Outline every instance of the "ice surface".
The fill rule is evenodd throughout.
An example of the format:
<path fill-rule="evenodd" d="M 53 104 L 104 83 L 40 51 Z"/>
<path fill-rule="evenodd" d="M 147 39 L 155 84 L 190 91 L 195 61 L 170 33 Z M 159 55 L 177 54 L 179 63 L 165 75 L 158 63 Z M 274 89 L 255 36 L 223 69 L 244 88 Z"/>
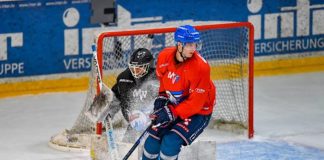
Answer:
<path fill-rule="evenodd" d="M 243 136 L 225 132 L 208 130 L 199 138 L 203 140 L 217 140 L 217 149 L 216 154 L 218 159 L 243 159 L 247 157 L 250 159 L 324 159 L 324 73 L 312 73 L 295 75 L 255 78 L 255 139 L 249 140 Z M 85 92 L 78 92 L 76 93 L 56 93 L 37 95 L 33 95 L 2 99 L 0 99 L 0 159 L 23 160 L 86 160 L 90 159 L 89 153 L 67 153 L 48 148 L 47 143 L 52 135 L 72 126 L 84 103 L 86 94 Z"/>

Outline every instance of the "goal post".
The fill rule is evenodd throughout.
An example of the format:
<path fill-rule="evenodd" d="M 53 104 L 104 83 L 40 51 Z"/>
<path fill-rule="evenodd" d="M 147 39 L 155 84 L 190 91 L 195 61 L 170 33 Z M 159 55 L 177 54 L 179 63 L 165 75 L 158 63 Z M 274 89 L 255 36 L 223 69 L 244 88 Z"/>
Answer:
<path fill-rule="evenodd" d="M 253 25 L 248 22 L 236 22 L 232 23 L 198 25 L 194 27 L 199 30 L 202 43 L 199 53 L 207 60 L 211 67 L 211 77 L 216 86 L 217 91 L 215 104 L 211 123 L 219 123 L 216 125 L 233 124 L 238 125 L 242 127 L 248 138 L 252 138 L 254 134 L 253 116 L 253 90 L 254 76 L 253 71 L 254 67 L 254 32 Z M 169 27 L 167 28 L 159 28 L 132 30 L 101 32 L 96 39 L 98 64 L 102 75 L 103 82 L 110 88 L 115 84 L 117 75 L 127 68 L 130 56 L 135 49 L 142 47 L 150 49 L 155 59 L 163 48 L 176 45 L 173 37 L 176 27 Z M 90 149 L 91 141 L 91 135 L 96 135 L 96 126 L 101 126 L 90 121 L 84 114 L 89 108 L 93 101 L 96 94 L 100 92 L 95 68 L 93 63 L 90 73 L 89 87 L 84 105 L 77 119 L 72 128 L 56 135 L 51 138 L 49 144 L 61 150 L 70 150 L 65 148 L 72 148 L 72 150 L 77 150 Z"/>

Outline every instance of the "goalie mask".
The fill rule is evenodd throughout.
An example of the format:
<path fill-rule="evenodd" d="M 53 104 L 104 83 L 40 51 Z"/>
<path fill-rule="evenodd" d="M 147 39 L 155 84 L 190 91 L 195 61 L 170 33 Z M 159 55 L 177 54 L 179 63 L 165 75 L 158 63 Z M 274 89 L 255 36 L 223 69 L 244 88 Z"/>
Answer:
<path fill-rule="evenodd" d="M 147 74 L 151 64 L 152 64 L 153 60 L 153 57 L 151 53 L 148 49 L 144 48 L 140 48 L 136 50 L 135 50 L 131 56 L 129 64 L 129 68 L 134 78 L 140 78 L 146 75 Z"/>

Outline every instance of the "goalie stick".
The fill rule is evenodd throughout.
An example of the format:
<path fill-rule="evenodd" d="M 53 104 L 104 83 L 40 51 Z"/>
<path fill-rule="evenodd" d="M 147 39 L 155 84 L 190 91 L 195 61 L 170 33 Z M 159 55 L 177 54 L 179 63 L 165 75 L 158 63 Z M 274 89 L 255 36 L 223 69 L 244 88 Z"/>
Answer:
<path fill-rule="evenodd" d="M 114 160 L 118 160 L 118 149 L 115 140 L 111 117 L 108 115 L 104 121 L 106 129 L 107 140 L 108 146 L 108 154 L 109 154 L 111 159 Z M 111 91 L 103 82 L 102 80 L 101 73 L 98 62 L 97 54 L 95 45 L 92 46 L 94 61 L 97 72 L 97 78 L 99 83 L 100 93 L 104 89 Z M 105 107 L 105 108 L 109 108 L 109 102 Z M 108 109 L 104 110 L 107 111 L 107 110 Z M 111 95 L 110 97 L 112 97 Z"/>
<path fill-rule="evenodd" d="M 148 34 L 147 37 L 147 42 L 146 40 L 147 45 L 146 48 L 151 51 L 151 50 L 153 46 L 153 44 L 154 34 Z"/>

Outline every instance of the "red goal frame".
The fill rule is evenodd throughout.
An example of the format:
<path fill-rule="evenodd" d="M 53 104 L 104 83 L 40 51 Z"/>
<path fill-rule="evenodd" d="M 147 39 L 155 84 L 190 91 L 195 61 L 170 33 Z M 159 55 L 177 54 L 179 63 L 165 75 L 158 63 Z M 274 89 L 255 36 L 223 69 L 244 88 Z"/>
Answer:
<path fill-rule="evenodd" d="M 252 138 L 254 135 L 254 28 L 252 24 L 248 22 L 236 22 L 234 23 L 215 24 L 203 25 L 195 26 L 196 29 L 200 31 L 211 29 L 225 29 L 234 28 L 245 27 L 249 29 L 248 38 L 249 36 L 249 58 L 248 56 L 249 62 L 249 74 L 248 79 L 249 83 L 248 90 L 248 101 L 249 99 L 248 106 L 248 138 Z M 173 27 L 169 27 L 171 28 L 164 28 L 146 29 L 136 30 L 116 31 L 106 32 L 99 35 L 97 43 L 97 51 L 98 61 L 99 67 L 101 71 L 101 74 L 103 74 L 102 69 L 103 63 L 102 65 L 103 51 L 103 39 L 107 37 L 120 36 L 138 35 L 147 34 L 166 33 L 171 32 L 175 32 L 177 28 Z M 97 92 L 98 94 L 100 90 L 97 84 Z"/>

